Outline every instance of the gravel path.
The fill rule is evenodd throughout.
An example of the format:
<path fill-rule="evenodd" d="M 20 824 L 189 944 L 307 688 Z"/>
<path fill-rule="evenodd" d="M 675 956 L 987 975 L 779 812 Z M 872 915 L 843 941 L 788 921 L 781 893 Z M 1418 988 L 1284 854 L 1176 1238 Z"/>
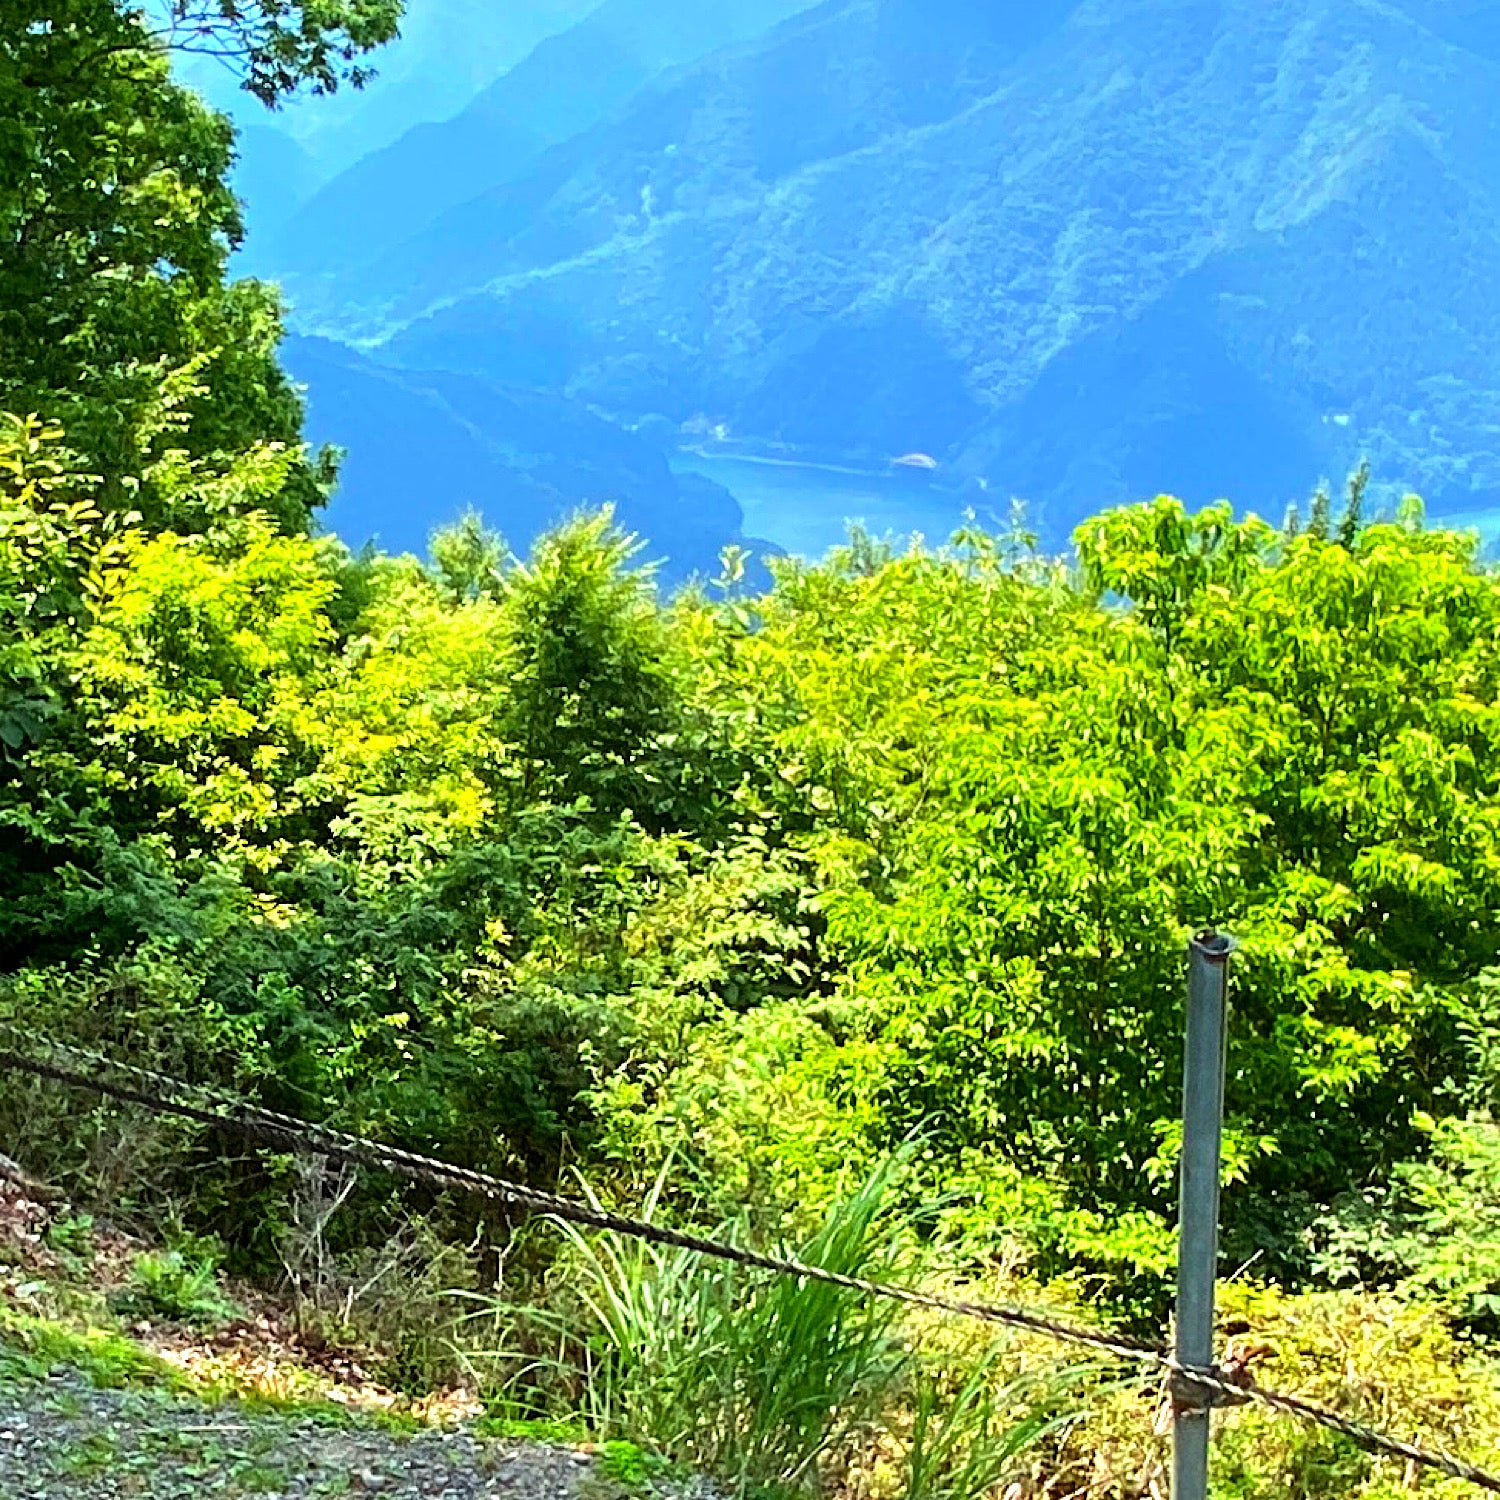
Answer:
<path fill-rule="evenodd" d="M 314 1497 L 379 1496 L 386 1500 L 625 1500 L 631 1491 L 603 1473 L 593 1456 L 566 1448 L 480 1439 L 466 1433 L 426 1429 L 406 1437 L 372 1425 L 320 1423 L 313 1418 L 258 1411 L 230 1402 L 210 1407 L 155 1389 L 100 1390 L 70 1371 L 56 1371 L 45 1379 L 0 1380 L 0 1500 L 198 1500 L 202 1497 L 255 1497 L 259 1500 L 310 1500 Z M 671 1500 L 690 1500 L 679 1488 Z"/>

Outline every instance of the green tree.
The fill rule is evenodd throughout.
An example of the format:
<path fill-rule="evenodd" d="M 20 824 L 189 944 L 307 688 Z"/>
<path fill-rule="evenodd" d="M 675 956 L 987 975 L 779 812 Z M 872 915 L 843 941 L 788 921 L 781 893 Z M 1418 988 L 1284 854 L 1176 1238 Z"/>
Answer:
<path fill-rule="evenodd" d="M 498 597 L 502 587 L 502 575 L 510 553 L 503 538 L 486 528 L 479 513 L 470 509 L 455 524 L 440 529 L 433 535 L 430 546 L 433 567 L 445 593 L 452 602 L 459 603 L 481 597 Z"/>
<path fill-rule="evenodd" d="M 522 801 L 585 802 L 611 820 L 626 811 L 646 817 L 665 810 L 673 794 L 675 736 L 682 727 L 682 706 L 673 669 L 672 649 L 649 572 L 629 566 L 640 544 L 616 528 L 608 510 L 568 522 L 539 541 L 531 558 L 508 575 L 504 607 L 507 682 L 497 705 L 497 728 L 514 753 Z"/>
<path fill-rule="evenodd" d="M 66 427 L 71 445 L 102 479 L 99 500 L 106 508 L 139 510 L 150 525 L 198 525 L 202 518 L 173 514 L 142 468 L 175 448 L 227 467 L 235 455 L 265 441 L 299 444 L 302 405 L 275 361 L 281 316 L 274 292 L 253 282 L 226 283 L 225 262 L 241 231 L 238 207 L 225 179 L 234 154 L 231 124 L 171 80 L 168 53 L 151 38 L 141 17 L 110 0 L 20 0 L 0 30 L 0 409 L 40 413 Z M 332 474 L 325 465 L 298 462 L 266 506 L 285 527 L 302 527 Z M 290 24 L 296 8 L 228 9 L 245 20 L 263 10 L 280 29 Z"/>
<path fill-rule="evenodd" d="M 58 447 L 62 433 L 35 420 L 0 414 L 0 759 L 15 771 L 27 750 L 41 738 L 44 724 L 61 711 L 65 686 L 60 668 L 60 650 L 87 618 L 105 546 L 105 520 L 92 499 L 90 480 L 70 473 L 68 458 Z"/>
<path fill-rule="evenodd" d="M 1233 589 L 1257 563 L 1271 541 L 1272 529 L 1257 520 L 1237 524 L 1229 502 L 1220 502 L 1193 515 L 1174 497 L 1161 496 L 1151 503 L 1110 512 L 1080 526 L 1074 536 L 1082 579 L 1096 596 L 1115 595 L 1130 601 L 1141 620 L 1159 637 L 1170 657 L 1201 594 L 1212 587 Z"/>
<path fill-rule="evenodd" d="M 889 1131 L 938 1125 L 954 1150 L 1008 1163 L 990 1187 L 1058 1250 L 1153 1268 L 1165 1264 L 1185 937 L 1205 920 L 1227 923 L 1244 939 L 1232 1060 L 1229 1215 L 1237 1240 L 1301 1263 L 1297 1227 L 1347 1174 L 1378 1176 L 1421 1141 L 1412 1124 L 1448 1067 L 1452 1028 L 1440 992 L 1494 961 L 1494 773 L 1496 588 L 1460 537 L 1365 525 L 1338 543 L 1308 532 L 1289 541 L 1218 506 L 1195 516 L 1165 499 L 1100 516 L 1079 531 L 1080 585 L 996 547 L 784 571 L 760 632 L 739 645 L 731 675 L 746 678 L 786 778 L 801 784 L 813 821 L 827 959 L 841 974 L 835 1031 L 894 1043 L 880 1108 Z"/>
<path fill-rule="evenodd" d="M 343 83 L 361 87 L 373 74 L 363 60 L 369 52 L 396 38 L 405 0 L 224 0 L 158 0 L 148 39 L 175 50 L 206 55 L 240 70 L 244 87 L 270 107 L 303 86 L 316 94 L 332 93 Z"/>

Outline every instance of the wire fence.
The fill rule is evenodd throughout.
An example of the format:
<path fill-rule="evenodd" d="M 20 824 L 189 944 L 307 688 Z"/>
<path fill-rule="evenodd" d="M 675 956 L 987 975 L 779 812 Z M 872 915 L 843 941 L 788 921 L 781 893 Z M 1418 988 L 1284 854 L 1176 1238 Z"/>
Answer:
<path fill-rule="evenodd" d="M 1175 1403 L 1196 1408 L 1251 1403 L 1338 1433 L 1365 1451 L 1457 1479 L 1500 1495 L 1500 1477 L 1460 1458 L 1400 1440 L 1314 1402 L 1259 1385 L 1247 1370 L 1183 1366 L 1165 1347 L 1137 1341 L 1018 1306 L 950 1297 L 835 1272 L 791 1257 L 763 1253 L 630 1216 L 257 1106 L 231 1095 L 43 1037 L 27 1036 L 21 1046 L 0 1046 L 0 1071 L 25 1074 L 201 1124 L 251 1141 L 387 1172 L 434 1187 L 451 1189 L 611 1233 L 689 1251 L 764 1272 L 827 1285 L 928 1310 L 1005 1326 L 1165 1372 Z"/>

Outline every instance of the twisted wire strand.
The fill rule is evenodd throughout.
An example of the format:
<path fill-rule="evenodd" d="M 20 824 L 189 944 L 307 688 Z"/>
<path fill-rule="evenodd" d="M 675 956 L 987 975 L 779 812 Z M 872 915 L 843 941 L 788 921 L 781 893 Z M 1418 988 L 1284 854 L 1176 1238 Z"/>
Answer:
<path fill-rule="evenodd" d="M 1256 1402 L 1269 1410 L 1331 1429 L 1375 1456 L 1399 1459 L 1500 1494 L 1500 1477 L 1454 1456 L 1404 1442 L 1311 1401 L 1265 1388 L 1245 1377 L 1230 1379 L 1222 1371 L 1184 1366 L 1163 1347 L 1121 1337 L 1016 1306 L 947 1297 L 837 1272 L 791 1257 L 765 1254 L 630 1216 L 264 1108 L 222 1092 L 41 1036 L 27 1035 L 24 1041 L 63 1061 L 40 1058 L 13 1047 L 0 1048 L 0 1070 L 23 1073 L 239 1134 L 244 1138 L 391 1172 L 432 1186 L 452 1188 L 589 1227 L 703 1255 L 749 1268 L 1025 1331 L 1165 1371 L 1179 1380 L 1178 1401 L 1190 1390 L 1201 1404 Z M 0 1031 L 15 1039 L 19 1029 L 4 1025 Z"/>

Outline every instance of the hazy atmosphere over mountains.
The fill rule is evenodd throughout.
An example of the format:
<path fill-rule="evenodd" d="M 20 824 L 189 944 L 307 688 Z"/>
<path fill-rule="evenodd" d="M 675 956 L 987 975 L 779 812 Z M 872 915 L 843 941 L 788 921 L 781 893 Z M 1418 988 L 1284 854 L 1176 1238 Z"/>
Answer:
<path fill-rule="evenodd" d="M 1086 0 L 1040 8 L 994 0 L 836 0 L 806 10 L 794 0 L 630 0 L 515 7 L 509 41 L 469 50 L 497 75 L 448 95 L 425 84 L 457 56 L 436 18 L 472 28 L 471 8 L 445 2 L 413 7 L 414 34 L 386 59 L 398 106 L 370 126 L 369 149 L 335 171 L 302 161 L 310 147 L 284 132 L 278 169 L 262 116 L 242 173 L 253 224 L 265 169 L 290 195 L 246 246 L 245 266 L 284 282 L 299 331 L 289 367 L 309 384 L 313 436 L 388 456 L 352 462 L 330 520 L 351 535 L 411 546 L 466 501 L 523 542 L 551 507 L 615 496 L 655 548 L 694 568 L 744 529 L 721 489 L 671 480 L 667 459 L 684 447 L 866 471 L 871 485 L 915 485 L 937 531 L 968 502 L 993 515 L 1021 496 L 1052 542 L 1090 509 L 1167 489 L 1198 503 L 1222 494 L 1278 518 L 1286 503 L 1369 456 L 1380 495 L 1414 487 L 1441 513 L 1485 511 L 1500 501 L 1500 17 L 1475 0 Z M 811 465 L 802 490 L 779 489 L 781 514 L 731 485 L 772 542 L 800 534 L 787 509 L 825 506 L 831 535 L 858 501 L 823 491 Z M 456 482 L 422 491 L 402 470 L 402 444 L 431 446 L 440 431 Z M 506 51 L 530 24 L 537 44 L 524 58 Z M 931 458 L 916 474 L 892 465 L 911 453 Z"/>

